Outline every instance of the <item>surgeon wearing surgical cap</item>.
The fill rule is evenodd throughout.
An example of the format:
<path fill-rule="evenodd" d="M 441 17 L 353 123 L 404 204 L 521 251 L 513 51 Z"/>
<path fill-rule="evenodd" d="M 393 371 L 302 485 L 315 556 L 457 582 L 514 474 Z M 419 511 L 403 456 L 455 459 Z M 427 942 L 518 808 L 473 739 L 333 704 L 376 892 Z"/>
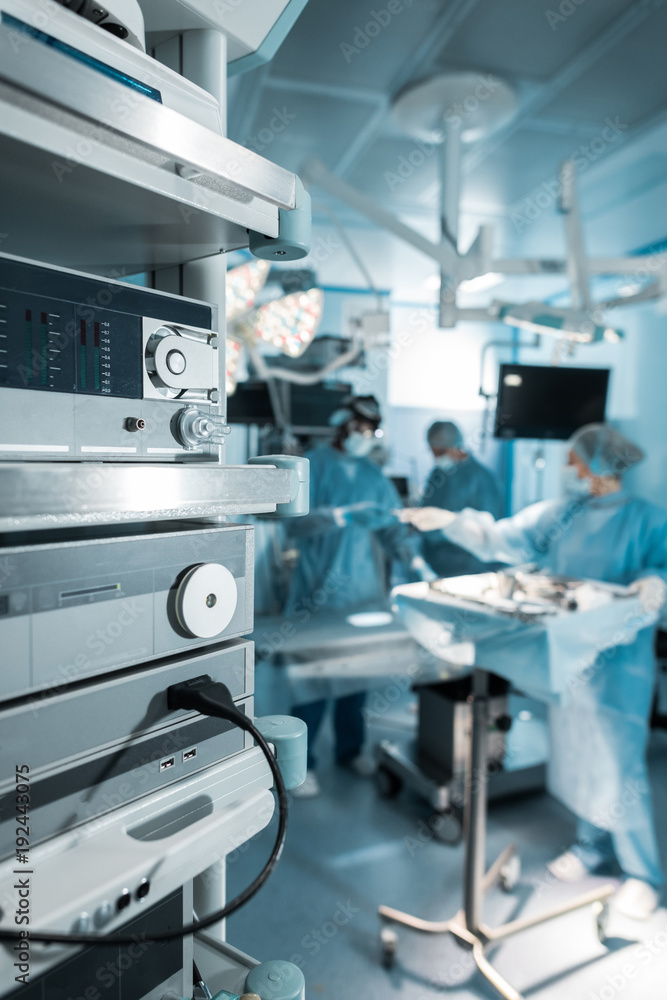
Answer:
<path fill-rule="evenodd" d="M 396 515 L 401 503 L 395 488 L 369 456 L 380 439 L 376 434 L 381 422 L 380 408 L 374 396 L 351 396 L 344 400 L 342 408 L 334 413 L 330 422 L 336 429 L 333 443 L 320 445 L 307 455 L 310 462 L 310 514 L 290 521 L 287 530 L 299 549 L 299 558 L 292 580 L 285 614 L 299 621 L 301 614 L 311 618 L 313 613 L 386 606 L 387 597 L 383 569 L 377 559 L 376 542 L 392 557 L 403 565 L 405 578 L 413 580 L 433 577 L 419 552 L 418 541 Z M 372 765 L 361 754 L 365 735 L 362 711 L 366 694 L 362 692 L 335 699 L 334 708 L 335 751 L 337 762 L 350 767 L 359 774 L 369 773 Z M 319 788 L 314 771 L 316 762 L 311 748 L 319 730 L 327 705 L 326 699 L 293 707 L 292 713 L 306 722 L 309 731 L 308 774 L 305 783 L 292 794 L 306 797 L 318 794 Z"/>
<path fill-rule="evenodd" d="M 567 782 L 569 802 L 578 816 L 577 843 L 549 866 L 552 874 L 571 882 L 616 860 L 627 879 L 613 900 L 617 911 L 644 920 L 656 909 L 664 880 L 655 834 L 645 754 L 654 684 L 654 628 L 644 627 L 632 638 L 604 652 L 569 691 L 566 704 L 552 711 L 552 739 L 564 749 L 553 755 L 552 766 L 560 770 L 559 783 Z M 569 441 L 569 459 L 565 471 L 566 499 L 535 503 L 512 517 L 495 522 L 490 514 L 467 509 L 458 514 L 437 508 L 407 510 L 404 517 L 421 530 L 438 530 L 482 559 L 514 564 L 533 562 L 552 573 L 630 586 L 638 593 L 644 610 L 655 617 L 664 603 L 667 574 L 667 512 L 643 499 L 629 495 L 622 486 L 624 473 L 644 458 L 642 450 L 607 424 L 591 424 L 581 428 Z"/>
<path fill-rule="evenodd" d="M 434 459 L 434 466 L 425 485 L 421 505 L 439 507 L 456 513 L 468 507 L 489 512 L 496 518 L 502 514 L 501 491 L 495 475 L 485 466 L 476 460 L 465 448 L 462 434 L 458 426 L 450 421 L 435 421 L 427 430 L 427 440 Z M 499 564 L 482 562 L 466 549 L 445 538 L 441 531 L 425 532 L 422 541 L 422 551 L 426 561 L 439 578 L 478 573 L 497 569 Z"/>

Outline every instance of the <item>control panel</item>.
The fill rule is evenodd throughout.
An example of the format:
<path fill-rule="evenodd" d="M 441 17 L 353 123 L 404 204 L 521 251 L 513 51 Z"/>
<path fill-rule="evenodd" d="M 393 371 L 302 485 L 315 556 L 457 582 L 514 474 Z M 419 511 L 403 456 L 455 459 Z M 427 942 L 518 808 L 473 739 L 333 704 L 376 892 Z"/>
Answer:
<path fill-rule="evenodd" d="M 0 447 L 0 458 L 53 458 L 91 460 L 111 455 L 121 460 L 218 460 L 226 432 L 221 374 L 224 369 L 224 338 L 217 337 L 215 310 L 208 304 L 153 291 L 127 282 L 94 277 L 0 254 L 0 419 L 5 429 Z"/>

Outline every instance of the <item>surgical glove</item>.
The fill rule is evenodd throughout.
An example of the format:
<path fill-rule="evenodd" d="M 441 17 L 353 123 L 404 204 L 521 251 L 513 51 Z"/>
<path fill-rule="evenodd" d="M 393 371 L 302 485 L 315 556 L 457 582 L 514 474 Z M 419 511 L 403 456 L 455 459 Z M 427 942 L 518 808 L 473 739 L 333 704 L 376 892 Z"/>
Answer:
<path fill-rule="evenodd" d="M 410 563 L 409 568 L 410 573 L 415 576 L 415 582 L 421 581 L 430 583 L 438 579 L 437 575 L 421 556 L 414 556 Z"/>
<path fill-rule="evenodd" d="M 639 580 L 629 589 L 639 595 L 643 612 L 647 614 L 657 614 L 664 604 L 667 596 L 667 588 L 662 578 L 656 575 L 652 575 Z"/>
<path fill-rule="evenodd" d="M 334 516 L 338 524 L 350 525 L 375 530 L 385 527 L 388 523 L 394 519 L 394 515 L 386 508 L 372 501 L 362 501 L 334 509 Z"/>
<path fill-rule="evenodd" d="M 411 524 L 421 532 L 445 529 L 457 516 L 455 513 L 435 507 L 424 507 L 420 508 L 405 508 L 398 513 L 402 522 Z"/>

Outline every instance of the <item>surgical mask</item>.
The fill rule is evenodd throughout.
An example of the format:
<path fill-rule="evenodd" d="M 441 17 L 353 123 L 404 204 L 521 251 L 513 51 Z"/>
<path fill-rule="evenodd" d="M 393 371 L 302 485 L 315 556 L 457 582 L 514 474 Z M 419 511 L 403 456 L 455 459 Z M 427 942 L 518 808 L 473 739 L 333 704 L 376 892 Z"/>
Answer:
<path fill-rule="evenodd" d="M 435 466 L 446 472 L 449 472 L 453 470 L 457 464 L 457 462 L 447 454 L 443 454 L 434 458 L 434 462 Z"/>
<path fill-rule="evenodd" d="M 591 479 L 588 477 L 580 478 L 575 465 L 568 465 L 563 468 L 562 477 L 563 488 L 566 495 L 573 497 L 582 497 L 591 495 Z"/>
<path fill-rule="evenodd" d="M 343 447 L 348 454 L 355 457 L 365 457 L 372 449 L 376 443 L 376 438 L 372 435 L 365 435 L 357 431 L 353 431 L 347 436 L 343 442 Z"/>

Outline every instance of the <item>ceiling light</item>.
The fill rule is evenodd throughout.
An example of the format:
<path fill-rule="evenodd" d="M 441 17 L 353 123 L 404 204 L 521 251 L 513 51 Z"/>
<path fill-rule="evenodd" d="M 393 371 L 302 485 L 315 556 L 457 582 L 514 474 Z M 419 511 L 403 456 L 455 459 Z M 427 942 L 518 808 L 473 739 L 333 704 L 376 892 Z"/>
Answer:
<path fill-rule="evenodd" d="M 485 290 L 500 284 L 503 280 L 503 275 L 495 272 L 488 272 L 472 278 L 465 280 L 460 283 L 459 287 L 462 292 L 475 292 Z"/>
<path fill-rule="evenodd" d="M 618 287 L 618 294 L 624 298 L 633 296 L 642 290 L 643 287 L 641 283 L 630 283 L 626 282 Z"/>

